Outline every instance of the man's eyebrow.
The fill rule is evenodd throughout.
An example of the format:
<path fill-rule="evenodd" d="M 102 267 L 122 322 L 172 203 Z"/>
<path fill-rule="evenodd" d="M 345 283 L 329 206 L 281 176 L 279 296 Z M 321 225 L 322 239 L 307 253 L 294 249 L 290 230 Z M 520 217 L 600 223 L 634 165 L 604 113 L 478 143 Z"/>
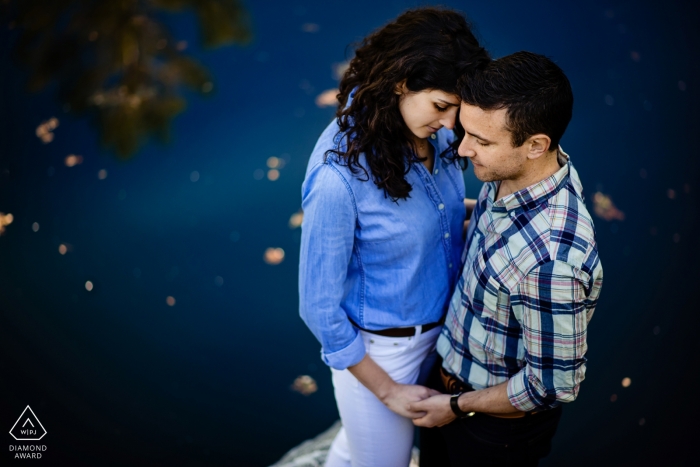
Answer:
<path fill-rule="evenodd" d="M 467 131 L 465 132 L 471 136 L 475 137 L 489 143 L 493 143 L 493 141 L 488 140 L 488 139 L 481 136 L 477 134 L 475 134 Z"/>
<path fill-rule="evenodd" d="M 443 103 L 449 106 L 454 106 L 459 107 L 460 105 L 461 104 L 457 104 L 447 101 L 446 101 L 442 99 L 436 99 Z"/>

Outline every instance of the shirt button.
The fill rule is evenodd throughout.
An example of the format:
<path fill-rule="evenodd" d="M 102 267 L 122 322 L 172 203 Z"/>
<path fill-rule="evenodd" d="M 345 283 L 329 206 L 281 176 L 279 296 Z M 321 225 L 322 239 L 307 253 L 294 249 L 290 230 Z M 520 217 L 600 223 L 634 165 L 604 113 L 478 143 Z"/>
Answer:
<path fill-rule="evenodd" d="M 453 267 L 453 264 L 451 263 L 449 263 L 448 267 L 451 268 Z"/>
<path fill-rule="evenodd" d="M 438 206 L 439 210 L 443 210 L 445 206 L 443 205 L 445 204 L 440 203 Z"/>
<path fill-rule="evenodd" d="M 431 139 L 435 140 L 436 139 L 436 135 L 434 133 L 430 135 Z"/>
<path fill-rule="evenodd" d="M 450 233 L 445 233 L 444 236 L 445 238 L 449 238 L 450 237 Z"/>
<path fill-rule="evenodd" d="M 439 169 L 435 169 L 434 172 L 435 175 L 437 175 L 439 171 Z"/>

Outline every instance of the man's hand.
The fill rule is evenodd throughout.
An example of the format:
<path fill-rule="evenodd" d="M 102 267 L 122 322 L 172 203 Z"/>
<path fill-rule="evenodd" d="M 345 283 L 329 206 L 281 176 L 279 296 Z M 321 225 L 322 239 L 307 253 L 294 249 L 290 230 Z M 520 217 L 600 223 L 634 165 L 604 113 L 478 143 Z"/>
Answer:
<path fill-rule="evenodd" d="M 417 385 L 407 385 L 396 383 L 367 353 L 362 360 L 357 364 L 347 369 L 368 389 L 391 410 L 399 415 L 408 418 L 414 418 L 423 416 L 423 413 L 415 413 L 408 408 L 409 404 L 415 402 L 425 399 L 440 392 Z"/>
<path fill-rule="evenodd" d="M 424 400 L 409 404 L 409 410 L 415 413 L 425 413 L 424 417 L 414 418 L 413 422 L 415 426 L 428 427 L 443 426 L 455 420 L 456 416 L 450 406 L 450 395 L 438 394 Z"/>
<path fill-rule="evenodd" d="M 419 411 L 414 411 L 409 408 L 412 404 L 441 393 L 432 389 L 417 385 L 406 385 L 397 383 L 380 399 L 389 409 L 401 416 L 414 419 L 425 416 L 425 412 Z"/>
<path fill-rule="evenodd" d="M 508 381 L 485 389 L 466 392 L 459 397 L 458 402 L 460 409 L 464 412 L 475 412 L 491 414 L 511 414 L 521 412 L 510 403 L 507 391 Z M 415 425 L 427 427 L 442 426 L 457 418 L 450 406 L 450 395 L 438 395 L 425 400 L 410 404 L 409 409 L 414 412 L 425 412 L 426 416 L 412 420 Z"/>

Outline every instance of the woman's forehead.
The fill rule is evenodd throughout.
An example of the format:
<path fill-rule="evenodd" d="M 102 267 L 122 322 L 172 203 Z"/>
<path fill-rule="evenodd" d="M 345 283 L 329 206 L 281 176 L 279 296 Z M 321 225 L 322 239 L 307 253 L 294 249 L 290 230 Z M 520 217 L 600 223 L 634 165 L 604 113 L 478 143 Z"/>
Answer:
<path fill-rule="evenodd" d="M 432 99 L 436 99 L 442 101 L 446 104 L 457 106 L 459 106 L 461 101 L 460 97 L 458 95 L 450 93 L 441 90 L 435 89 L 430 90 L 425 90 Z"/>

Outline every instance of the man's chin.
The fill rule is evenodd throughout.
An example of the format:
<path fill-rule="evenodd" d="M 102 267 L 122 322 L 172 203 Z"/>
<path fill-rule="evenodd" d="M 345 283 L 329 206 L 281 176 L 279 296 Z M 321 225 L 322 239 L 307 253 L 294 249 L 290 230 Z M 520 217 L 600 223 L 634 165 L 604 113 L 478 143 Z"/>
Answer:
<path fill-rule="evenodd" d="M 490 182 L 495 180 L 495 177 L 491 174 L 487 173 L 484 171 L 482 166 L 477 166 L 473 164 L 472 164 L 474 168 L 474 174 L 476 178 L 483 182 Z"/>

